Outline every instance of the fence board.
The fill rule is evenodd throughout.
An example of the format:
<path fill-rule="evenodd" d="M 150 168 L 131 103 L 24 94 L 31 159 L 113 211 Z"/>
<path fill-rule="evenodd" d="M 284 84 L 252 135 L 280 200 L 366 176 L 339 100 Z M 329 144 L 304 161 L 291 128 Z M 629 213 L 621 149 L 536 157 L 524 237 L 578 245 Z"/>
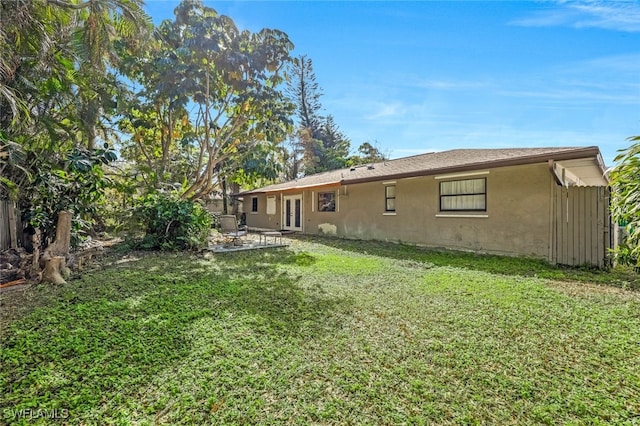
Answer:
<path fill-rule="evenodd" d="M 553 261 L 558 264 L 575 265 L 591 265 L 599 267 L 604 267 L 611 245 L 611 227 L 609 207 L 609 189 L 605 187 L 557 187 L 555 191 L 554 204 L 555 212 L 552 227 L 554 231 L 552 244 L 553 250 Z"/>
<path fill-rule="evenodd" d="M 0 250 L 5 250 L 11 248 L 18 248 L 18 237 L 19 233 L 18 214 L 13 202 L 4 200 L 0 200 Z"/>
<path fill-rule="evenodd" d="M 596 250 L 593 249 L 595 240 L 597 239 L 594 233 L 594 214 L 597 218 L 597 212 L 588 207 L 595 204 L 596 206 L 599 194 L 594 191 L 585 191 L 584 207 L 585 215 L 585 242 L 584 246 L 585 254 L 585 259 L 583 263 L 593 264 L 594 257 L 597 257 L 597 244 L 596 246 Z"/>

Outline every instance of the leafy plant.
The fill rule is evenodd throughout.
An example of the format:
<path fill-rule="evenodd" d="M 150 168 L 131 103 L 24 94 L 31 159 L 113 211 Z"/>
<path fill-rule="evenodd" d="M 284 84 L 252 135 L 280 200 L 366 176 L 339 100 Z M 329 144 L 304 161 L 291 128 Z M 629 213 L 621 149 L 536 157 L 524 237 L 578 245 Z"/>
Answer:
<path fill-rule="evenodd" d="M 610 176 L 613 188 L 612 207 L 613 217 L 620 223 L 625 225 L 628 235 L 618 251 L 618 261 L 639 266 L 640 252 L 640 136 L 629 138 L 633 143 L 629 148 L 622 150 L 615 160 L 617 164 L 610 172 Z"/>
<path fill-rule="evenodd" d="M 140 224 L 145 230 L 145 235 L 140 245 L 141 248 L 148 249 L 174 250 L 183 249 L 193 249 L 202 246 L 205 242 L 212 224 L 212 217 L 204 207 L 197 202 L 182 199 L 166 194 L 156 193 L 148 195 L 139 201 L 134 214 L 134 221 Z"/>
<path fill-rule="evenodd" d="M 105 144 L 103 148 L 93 151 L 89 151 L 83 148 L 76 148 L 61 158 L 43 158 L 45 154 L 33 152 L 29 152 L 32 178 L 27 185 L 23 185 L 24 190 L 20 202 L 26 221 L 35 228 L 40 228 L 45 236 L 54 235 L 58 212 L 71 210 L 74 214 L 72 234 L 72 242 L 76 243 L 82 239 L 82 232 L 90 228 L 94 222 L 102 204 L 104 189 L 109 186 L 109 181 L 105 178 L 102 166 L 116 160 L 116 153 Z"/>

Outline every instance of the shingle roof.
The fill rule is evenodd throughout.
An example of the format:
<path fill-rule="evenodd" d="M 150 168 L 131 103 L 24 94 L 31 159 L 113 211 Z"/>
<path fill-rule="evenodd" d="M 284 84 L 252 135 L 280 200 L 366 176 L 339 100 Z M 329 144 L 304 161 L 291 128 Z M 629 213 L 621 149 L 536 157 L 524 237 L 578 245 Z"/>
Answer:
<path fill-rule="evenodd" d="M 557 161 L 584 158 L 600 158 L 600 153 L 598 147 L 586 147 L 515 148 L 505 149 L 458 149 L 440 152 L 430 153 L 407 157 L 361 166 L 330 171 L 307 176 L 294 180 L 240 193 L 242 194 L 261 193 L 333 185 L 339 185 L 440 174 L 517 165 L 541 163 L 551 160 Z"/>

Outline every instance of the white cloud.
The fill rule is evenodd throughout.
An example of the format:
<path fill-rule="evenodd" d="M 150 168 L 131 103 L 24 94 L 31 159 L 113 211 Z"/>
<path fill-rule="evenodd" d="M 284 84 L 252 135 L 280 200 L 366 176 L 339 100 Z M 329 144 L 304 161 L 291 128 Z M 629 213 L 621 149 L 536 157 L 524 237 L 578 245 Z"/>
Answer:
<path fill-rule="evenodd" d="M 576 2 L 558 3 L 556 8 L 538 12 L 529 16 L 514 20 L 510 24 L 519 26 L 532 27 L 565 26 L 576 28 L 599 28 L 617 31 L 630 32 L 640 32 L 640 5 L 636 2 L 612 2 L 590 1 L 588 2 Z"/>
<path fill-rule="evenodd" d="M 378 103 L 372 107 L 373 111 L 363 117 L 368 120 L 377 120 L 385 118 L 392 118 L 397 117 L 403 115 L 406 109 L 401 103 L 396 102 L 394 103 Z"/>
<path fill-rule="evenodd" d="M 595 59 L 587 62 L 587 65 L 594 68 L 609 70 L 619 72 L 626 72 L 635 74 L 640 73 L 640 53 L 610 56 Z"/>
<path fill-rule="evenodd" d="M 485 88 L 490 85 L 484 81 L 476 81 L 454 80 L 422 80 L 414 83 L 416 87 L 420 88 L 436 90 L 465 90 L 480 89 Z"/>
<path fill-rule="evenodd" d="M 590 102 L 640 105 L 640 100 L 637 95 L 640 90 L 640 87 L 636 87 L 635 90 L 627 93 L 607 93 L 594 90 L 582 90 L 577 88 L 569 89 L 561 89 L 521 90 L 506 90 L 499 93 L 500 95 L 505 96 L 521 98 L 533 98 L 544 99 L 566 103 L 573 102 Z"/>

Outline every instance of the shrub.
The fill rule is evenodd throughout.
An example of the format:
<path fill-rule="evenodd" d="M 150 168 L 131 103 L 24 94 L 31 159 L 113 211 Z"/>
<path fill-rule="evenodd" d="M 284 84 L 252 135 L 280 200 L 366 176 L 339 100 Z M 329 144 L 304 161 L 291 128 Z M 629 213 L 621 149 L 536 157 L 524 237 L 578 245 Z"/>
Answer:
<path fill-rule="evenodd" d="M 150 194 L 139 201 L 134 213 L 134 218 L 137 223 L 141 224 L 146 233 L 139 247 L 146 249 L 176 250 L 183 249 L 194 249 L 205 245 L 212 221 L 211 215 L 202 205 L 196 202 L 185 200 L 166 194 Z"/>

